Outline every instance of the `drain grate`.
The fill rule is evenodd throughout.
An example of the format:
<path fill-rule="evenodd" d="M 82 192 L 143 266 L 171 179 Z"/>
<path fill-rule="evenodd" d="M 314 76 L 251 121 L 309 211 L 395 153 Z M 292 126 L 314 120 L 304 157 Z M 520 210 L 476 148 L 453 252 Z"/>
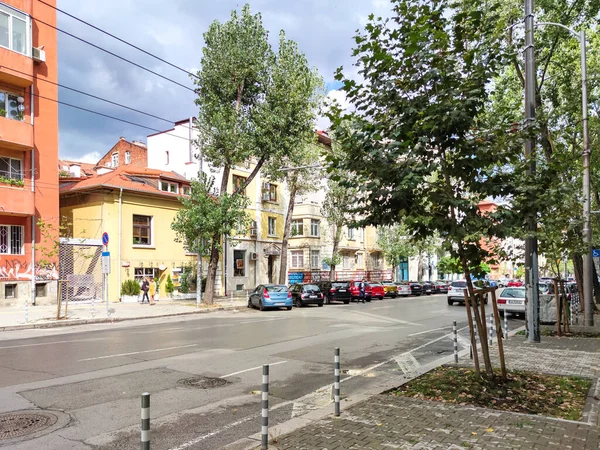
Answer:
<path fill-rule="evenodd" d="M 49 427 L 55 424 L 58 419 L 55 415 L 43 412 L 45 413 L 10 413 L 0 414 L 0 441 L 15 438 L 32 434 Z"/>
<path fill-rule="evenodd" d="M 202 389 L 209 389 L 219 387 L 230 384 L 227 380 L 220 378 L 213 378 L 207 377 L 200 376 L 181 380 L 177 383 L 188 387 L 192 387 Z"/>

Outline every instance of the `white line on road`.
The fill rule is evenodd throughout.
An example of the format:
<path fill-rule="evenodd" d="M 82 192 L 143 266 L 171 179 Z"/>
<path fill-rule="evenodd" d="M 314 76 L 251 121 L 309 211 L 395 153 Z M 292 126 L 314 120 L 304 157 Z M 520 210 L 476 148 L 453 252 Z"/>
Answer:
<path fill-rule="evenodd" d="M 264 366 L 259 366 L 255 367 L 243 370 L 225 375 L 224 375 L 219 378 L 225 378 L 237 375 L 243 373 L 259 369 L 263 367 Z M 273 366 L 281 364 L 287 363 L 287 361 L 278 361 L 280 362 L 271 363 L 270 366 Z"/>
<path fill-rule="evenodd" d="M 106 338 L 91 338 L 89 339 L 81 339 L 73 340 L 57 341 L 47 342 L 32 344 L 28 344 L 9 346 L 0 347 L 0 350 L 5 349 L 28 347 L 48 345 L 68 343 L 76 343 L 90 341 L 99 341 L 106 340 Z"/>
<path fill-rule="evenodd" d="M 450 326 L 445 326 L 447 327 L 442 327 L 434 329 L 418 332 L 410 334 L 407 336 L 410 337 L 425 334 L 427 334 L 436 331 L 444 330 L 452 327 Z"/>
<path fill-rule="evenodd" d="M 199 443 L 211 437 L 221 433 L 229 429 L 237 426 L 256 418 L 256 415 L 252 415 L 239 420 L 228 424 L 218 429 L 206 434 L 200 436 L 176 447 L 171 448 L 170 450 L 183 450 L 189 447 Z"/>
<path fill-rule="evenodd" d="M 422 324 L 396 319 L 389 317 L 385 317 L 373 314 L 365 313 L 367 312 L 352 311 L 352 313 L 374 318 L 383 321 L 393 322 L 406 325 L 420 326 L 424 326 Z"/>
<path fill-rule="evenodd" d="M 142 354 L 156 352 L 172 350 L 193 347 L 198 345 L 196 344 L 188 344 L 190 345 L 179 346 L 173 347 L 148 350 L 133 352 L 102 356 L 98 357 L 88 358 L 78 360 L 79 362 L 97 360 L 117 357 L 124 356 L 128 356 L 138 354 Z"/>

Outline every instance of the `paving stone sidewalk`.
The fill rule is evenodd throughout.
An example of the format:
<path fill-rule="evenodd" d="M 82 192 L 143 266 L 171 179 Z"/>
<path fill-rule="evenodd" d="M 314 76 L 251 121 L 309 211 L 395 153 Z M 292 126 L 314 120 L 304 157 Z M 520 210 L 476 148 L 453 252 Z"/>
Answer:
<path fill-rule="evenodd" d="M 351 449 L 451 450 L 482 449 L 551 449 L 600 450 L 600 428 L 597 424 L 597 411 L 594 416 L 585 415 L 586 422 L 576 422 L 508 412 L 379 394 L 361 403 L 343 410 L 341 417 L 337 418 L 330 416 L 278 438 L 278 442 L 269 448 L 286 449 L 317 449 L 322 450 Z M 504 342 L 508 368 L 556 374 L 584 376 L 597 379 L 600 374 L 600 339 L 588 338 L 556 338 L 544 337 L 541 344 L 526 344 L 523 336 L 515 336 Z M 492 350 L 498 352 L 495 343 Z M 494 365 L 498 367 L 497 358 Z"/>

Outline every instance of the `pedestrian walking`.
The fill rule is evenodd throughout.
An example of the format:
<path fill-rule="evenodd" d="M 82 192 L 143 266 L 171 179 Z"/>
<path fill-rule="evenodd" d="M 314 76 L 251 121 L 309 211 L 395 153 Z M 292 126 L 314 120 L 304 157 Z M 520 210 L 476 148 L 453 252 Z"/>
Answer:
<path fill-rule="evenodd" d="M 361 303 L 365 303 L 366 295 L 366 282 L 364 278 L 363 278 L 361 282 L 359 284 L 359 289 L 360 295 L 359 299 L 363 302 Z"/>
<path fill-rule="evenodd" d="M 155 303 L 155 293 L 156 295 L 157 285 L 156 278 L 153 278 L 150 282 L 149 288 L 150 304 L 150 305 L 154 305 Z"/>
<path fill-rule="evenodd" d="M 143 304 L 145 300 L 148 300 L 148 303 L 150 303 L 149 296 L 148 297 L 149 287 L 149 282 L 147 278 L 145 277 L 143 280 L 141 288 L 142 292 L 143 290 L 143 295 L 141 303 Z"/>

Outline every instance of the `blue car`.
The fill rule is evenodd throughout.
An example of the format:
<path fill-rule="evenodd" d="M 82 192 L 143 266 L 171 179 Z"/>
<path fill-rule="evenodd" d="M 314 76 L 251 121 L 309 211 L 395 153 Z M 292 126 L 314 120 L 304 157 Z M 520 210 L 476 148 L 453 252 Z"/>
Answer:
<path fill-rule="evenodd" d="M 248 308 L 257 307 L 262 311 L 268 308 L 276 308 L 285 307 L 289 310 L 291 310 L 293 305 L 291 292 L 286 285 L 264 284 L 266 285 L 260 285 L 252 292 L 250 294 L 248 298 Z"/>

